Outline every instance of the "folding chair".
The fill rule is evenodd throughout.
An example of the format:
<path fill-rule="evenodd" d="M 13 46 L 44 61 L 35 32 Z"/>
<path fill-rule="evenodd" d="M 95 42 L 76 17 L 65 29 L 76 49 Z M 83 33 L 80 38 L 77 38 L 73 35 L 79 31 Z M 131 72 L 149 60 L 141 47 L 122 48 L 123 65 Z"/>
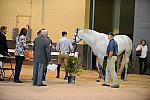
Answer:
<path fill-rule="evenodd" d="M 12 77 L 14 78 L 14 70 L 15 70 L 12 65 L 11 60 L 15 58 L 13 57 L 11 57 L 3 56 L 3 60 L 2 65 L 0 68 L 1 74 L 2 79 L 9 78 L 8 80 L 9 82 Z M 8 77 L 6 77 L 6 75 L 5 71 L 11 71 L 11 75 Z M 5 65 L 4 67 L 5 63 L 9 63 L 10 65 L 10 67 L 5 67 Z"/>

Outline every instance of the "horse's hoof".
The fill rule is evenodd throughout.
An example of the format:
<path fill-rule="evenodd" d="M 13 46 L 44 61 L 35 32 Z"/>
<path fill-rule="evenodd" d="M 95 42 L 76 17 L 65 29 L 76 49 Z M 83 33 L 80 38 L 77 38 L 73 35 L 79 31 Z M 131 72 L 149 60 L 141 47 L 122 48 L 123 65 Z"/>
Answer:
<path fill-rule="evenodd" d="M 98 80 L 97 78 L 96 82 L 100 82 L 99 78 Z"/>
<path fill-rule="evenodd" d="M 123 79 L 123 81 L 127 81 L 127 79 Z"/>

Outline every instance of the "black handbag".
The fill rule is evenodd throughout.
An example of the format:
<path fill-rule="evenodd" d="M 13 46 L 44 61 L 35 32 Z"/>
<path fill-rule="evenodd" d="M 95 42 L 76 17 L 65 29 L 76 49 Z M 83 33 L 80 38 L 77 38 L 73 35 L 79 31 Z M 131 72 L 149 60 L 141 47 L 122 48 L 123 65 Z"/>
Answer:
<path fill-rule="evenodd" d="M 137 52 L 136 50 L 136 56 L 141 56 L 141 54 L 142 50 L 138 50 Z"/>

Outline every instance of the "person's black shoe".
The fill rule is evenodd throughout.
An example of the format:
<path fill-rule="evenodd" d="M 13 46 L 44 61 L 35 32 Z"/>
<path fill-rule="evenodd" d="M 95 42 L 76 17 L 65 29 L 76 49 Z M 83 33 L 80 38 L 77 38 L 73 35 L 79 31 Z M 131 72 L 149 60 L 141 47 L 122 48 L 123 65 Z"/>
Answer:
<path fill-rule="evenodd" d="M 18 83 L 23 83 L 23 82 L 19 80 Z"/>
<path fill-rule="evenodd" d="M 0 81 L 6 81 L 4 79 L 0 78 Z"/>
<path fill-rule="evenodd" d="M 98 80 L 97 78 L 96 82 L 100 82 L 99 78 Z"/>
<path fill-rule="evenodd" d="M 36 85 L 39 86 L 48 86 L 45 84 L 38 84 L 40 85 Z"/>
<path fill-rule="evenodd" d="M 65 75 L 64 80 L 68 80 L 68 76 L 66 76 Z"/>
<path fill-rule="evenodd" d="M 18 80 L 14 80 L 15 83 L 22 83 L 22 81 Z"/>
<path fill-rule="evenodd" d="M 115 84 L 117 85 L 112 85 L 111 88 L 119 88 L 119 84 Z"/>
<path fill-rule="evenodd" d="M 149 75 L 147 73 L 143 73 L 143 75 Z"/>
<path fill-rule="evenodd" d="M 110 85 L 104 83 L 103 85 L 102 83 L 102 86 L 106 86 L 109 87 Z"/>
<path fill-rule="evenodd" d="M 31 85 L 36 86 L 38 84 L 33 84 Z"/>

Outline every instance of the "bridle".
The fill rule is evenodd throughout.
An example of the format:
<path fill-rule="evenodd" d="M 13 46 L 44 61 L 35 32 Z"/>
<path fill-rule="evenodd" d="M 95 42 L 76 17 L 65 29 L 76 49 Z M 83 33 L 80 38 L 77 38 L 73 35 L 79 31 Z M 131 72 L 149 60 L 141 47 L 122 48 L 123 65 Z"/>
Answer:
<path fill-rule="evenodd" d="M 77 28 L 75 32 L 76 34 L 74 36 L 74 40 L 76 44 L 80 42 L 82 39 L 81 40 L 79 36 L 78 35 L 78 31 L 81 29 Z M 77 41 L 77 38 L 79 38 L 79 41 Z"/>
<path fill-rule="evenodd" d="M 83 39 L 80 39 L 79 35 L 78 37 L 78 33 L 79 29 L 77 28 L 75 32 L 76 34 L 74 36 L 74 40 L 73 38 L 75 47 L 74 49 L 74 53 L 76 51 L 77 47 L 77 43 L 78 43 Z M 77 41 L 77 38 L 79 38 L 79 41 Z"/>

